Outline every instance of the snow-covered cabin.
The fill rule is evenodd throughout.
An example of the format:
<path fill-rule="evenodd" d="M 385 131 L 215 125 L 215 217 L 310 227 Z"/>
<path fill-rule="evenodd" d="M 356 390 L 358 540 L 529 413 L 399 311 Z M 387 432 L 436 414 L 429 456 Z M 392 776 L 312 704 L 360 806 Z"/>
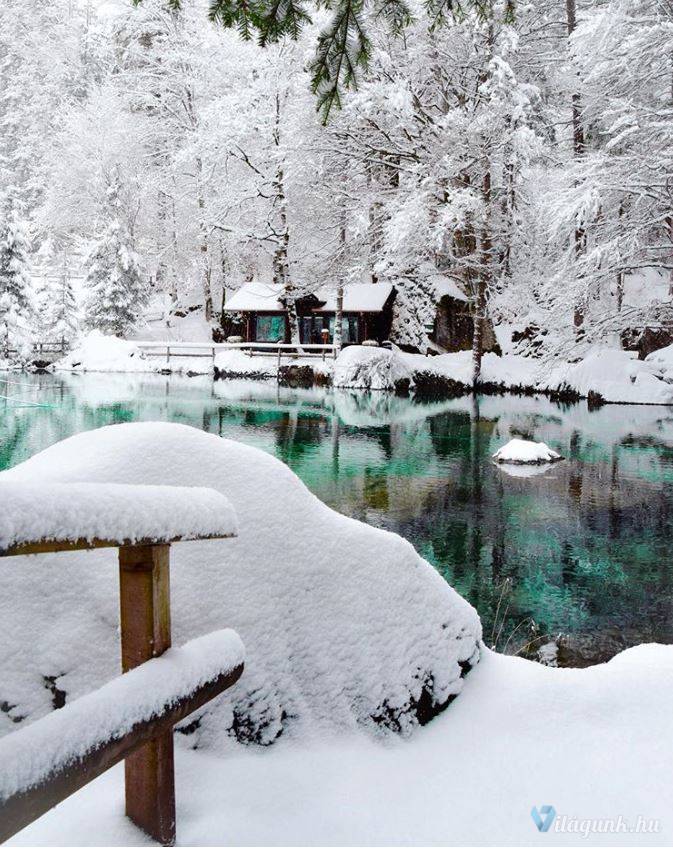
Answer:
<path fill-rule="evenodd" d="M 239 314 L 242 318 L 239 328 L 244 339 L 249 342 L 290 342 L 290 332 L 287 311 L 282 302 L 282 286 L 258 281 L 247 282 L 233 294 L 225 304 L 224 312 L 230 315 Z M 366 339 L 374 339 L 382 343 L 389 335 L 392 321 L 392 308 L 396 293 L 392 284 L 387 283 L 353 284 L 344 287 L 343 308 L 343 343 L 360 343 Z M 296 303 L 299 320 L 301 342 L 305 344 L 323 342 L 323 330 L 328 331 L 328 341 L 332 342 L 336 307 L 336 290 L 317 290 L 315 294 L 304 294 L 297 298 Z"/>

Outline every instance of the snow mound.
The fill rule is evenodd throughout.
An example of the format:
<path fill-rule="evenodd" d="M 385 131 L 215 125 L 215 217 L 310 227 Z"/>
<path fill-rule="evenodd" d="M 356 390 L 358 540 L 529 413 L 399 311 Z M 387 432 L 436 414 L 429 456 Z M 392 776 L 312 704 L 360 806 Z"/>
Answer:
<path fill-rule="evenodd" d="M 333 383 L 335 387 L 342 388 L 374 390 L 393 390 L 402 381 L 409 381 L 411 377 L 411 372 L 396 353 L 386 349 L 367 346 L 349 346 L 341 351 L 335 363 Z"/>
<path fill-rule="evenodd" d="M 0 801 L 38 784 L 55 771 L 73 765 L 95 749 L 112 740 L 118 740 L 132 731 L 134 727 L 161 715 L 165 707 L 175 704 L 209 682 L 241 665 L 244 660 L 244 647 L 238 635 L 229 628 L 196 639 L 179 648 L 170 648 L 159 658 L 152 659 L 44 718 L 40 723 L 27 725 L 13 734 L 0 739 Z"/>
<path fill-rule="evenodd" d="M 586 398 L 590 393 L 599 395 L 605 402 L 618 403 L 673 404 L 673 384 L 663 379 L 666 369 L 662 368 L 667 356 L 660 351 L 654 353 L 660 355 L 660 361 L 651 359 L 653 354 L 644 361 L 636 359 L 635 353 L 608 348 L 601 348 L 593 350 L 577 364 L 563 364 L 555 368 L 548 379 L 539 385 L 539 389 L 557 391 L 570 390 Z"/>
<path fill-rule="evenodd" d="M 55 363 L 53 369 L 58 370 L 76 372 L 96 371 L 105 372 L 150 372 L 155 370 L 153 365 L 145 358 L 143 353 L 135 343 L 112 336 L 106 336 L 97 330 L 93 330 L 79 342 L 75 349 Z"/>
<path fill-rule="evenodd" d="M 543 442 L 537 442 L 514 438 L 494 453 L 492 457 L 497 463 L 510 464 L 544 464 L 556 462 L 562 459 L 561 455 L 551 449 Z"/>
<path fill-rule="evenodd" d="M 133 422 L 74 435 L 0 475 L 0 482 L 78 482 L 212 487 L 227 496 L 238 516 L 239 536 L 233 539 L 174 544 L 171 555 L 173 642 L 178 645 L 209 631 L 230 627 L 238 631 L 246 646 L 246 672 L 236 687 L 203 710 L 191 741 L 197 746 L 224 746 L 231 735 L 241 740 L 269 744 L 288 727 L 297 734 L 313 729 L 386 728 L 405 733 L 447 704 L 462 689 L 464 672 L 477 660 L 481 628 L 477 614 L 403 538 L 339 515 L 320 502 L 285 465 L 259 450 L 180 424 Z M 9 558 L 0 569 L 0 617 L 4 634 L 0 656 L 0 698 L 8 710 L 0 713 L 0 733 L 17 729 L 12 720 L 37 717 L 49 711 L 55 689 L 64 692 L 69 702 L 117 675 L 119 660 L 116 550 L 105 550 Z"/>
<path fill-rule="evenodd" d="M 169 541 L 176 538 L 191 539 L 201 536 L 233 536 L 236 532 L 236 517 L 230 502 L 220 493 L 212 489 L 199 487 L 169 487 L 110 484 L 31 484 L 0 481 L 0 503 L 4 506 L 0 518 L 0 553 L 12 546 L 36 540 L 67 541 L 88 540 L 127 541 L 131 543 L 142 540 Z"/>
<path fill-rule="evenodd" d="M 260 379 L 275 378 L 277 374 L 277 356 L 251 355 L 240 349 L 226 349 L 217 353 L 214 362 L 215 377 L 250 377 Z"/>

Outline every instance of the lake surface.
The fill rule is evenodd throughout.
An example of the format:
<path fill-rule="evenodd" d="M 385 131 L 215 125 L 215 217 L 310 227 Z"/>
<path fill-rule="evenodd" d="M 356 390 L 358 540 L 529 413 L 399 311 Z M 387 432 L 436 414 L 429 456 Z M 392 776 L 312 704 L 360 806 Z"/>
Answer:
<path fill-rule="evenodd" d="M 486 397 L 424 403 L 388 395 L 322 389 L 294 390 L 261 383 L 147 375 L 41 375 L 1 375 L 0 398 L 0 469 L 13 466 L 47 446 L 74 433 L 107 424 L 140 420 L 167 420 L 187 424 L 261 448 L 287 463 L 317 496 L 341 513 L 403 535 L 481 614 L 486 642 L 501 650 L 536 657 L 540 646 L 554 640 L 560 665 L 582 666 L 609 658 L 625 647 L 646 641 L 673 642 L 673 560 L 671 553 L 673 514 L 673 408 L 611 405 L 590 413 L 585 404 L 558 405 L 544 398 Z M 528 478 L 506 472 L 491 463 L 491 454 L 514 435 L 545 441 L 568 459 Z"/>

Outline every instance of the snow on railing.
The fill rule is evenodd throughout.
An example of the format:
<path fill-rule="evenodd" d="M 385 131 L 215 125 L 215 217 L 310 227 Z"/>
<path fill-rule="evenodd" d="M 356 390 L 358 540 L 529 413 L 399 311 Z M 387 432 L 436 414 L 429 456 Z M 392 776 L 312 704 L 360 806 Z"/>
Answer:
<path fill-rule="evenodd" d="M 136 346 L 148 356 L 165 357 L 167 366 L 172 358 L 211 358 L 214 364 L 217 353 L 229 350 L 238 350 L 252 355 L 276 355 L 279 368 L 283 356 L 291 359 L 298 357 L 321 357 L 324 361 L 327 355 L 335 359 L 338 353 L 336 347 L 329 343 L 292 343 L 270 342 L 231 342 L 221 343 L 175 342 L 146 340 L 134 341 Z"/>
<path fill-rule="evenodd" d="M 180 541 L 232 537 L 236 535 L 236 517 L 228 500 L 213 489 L 102 484 L 60 484 L 41 488 L 12 482 L 0 487 L 3 511 L 0 528 L 0 557 L 105 547 L 119 547 L 121 660 L 123 673 L 132 672 L 0 741 L 0 843 L 121 760 L 125 759 L 126 813 L 145 832 L 165 846 L 175 843 L 175 795 L 173 761 L 173 725 L 231 686 L 243 673 L 243 648 L 237 635 L 229 630 L 202 637 L 164 655 L 171 645 L 169 574 L 170 544 Z"/>

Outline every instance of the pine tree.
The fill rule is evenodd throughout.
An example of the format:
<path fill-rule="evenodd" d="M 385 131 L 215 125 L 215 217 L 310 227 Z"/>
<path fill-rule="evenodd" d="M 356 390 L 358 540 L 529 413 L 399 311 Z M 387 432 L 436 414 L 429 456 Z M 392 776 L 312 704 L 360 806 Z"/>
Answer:
<path fill-rule="evenodd" d="M 105 231 L 94 247 L 88 259 L 85 286 L 87 293 L 85 304 L 85 324 L 91 329 L 97 329 L 106 333 L 122 336 L 130 330 L 138 319 L 149 298 L 148 288 L 141 273 L 139 259 L 134 249 L 132 235 L 128 226 L 124 223 L 119 197 L 119 186 L 117 180 L 109 192 L 110 219 Z"/>
<path fill-rule="evenodd" d="M 33 310 L 30 298 L 31 277 L 25 224 L 11 208 L 0 228 L 0 341 L 5 352 L 13 349 L 21 352 L 29 342 Z"/>
<path fill-rule="evenodd" d="M 63 250 L 58 278 L 47 287 L 48 299 L 43 307 L 44 333 L 49 341 L 62 343 L 67 345 L 74 340 L 78 332 L 78 311 L 70 274 L 67 251 Z"/>

